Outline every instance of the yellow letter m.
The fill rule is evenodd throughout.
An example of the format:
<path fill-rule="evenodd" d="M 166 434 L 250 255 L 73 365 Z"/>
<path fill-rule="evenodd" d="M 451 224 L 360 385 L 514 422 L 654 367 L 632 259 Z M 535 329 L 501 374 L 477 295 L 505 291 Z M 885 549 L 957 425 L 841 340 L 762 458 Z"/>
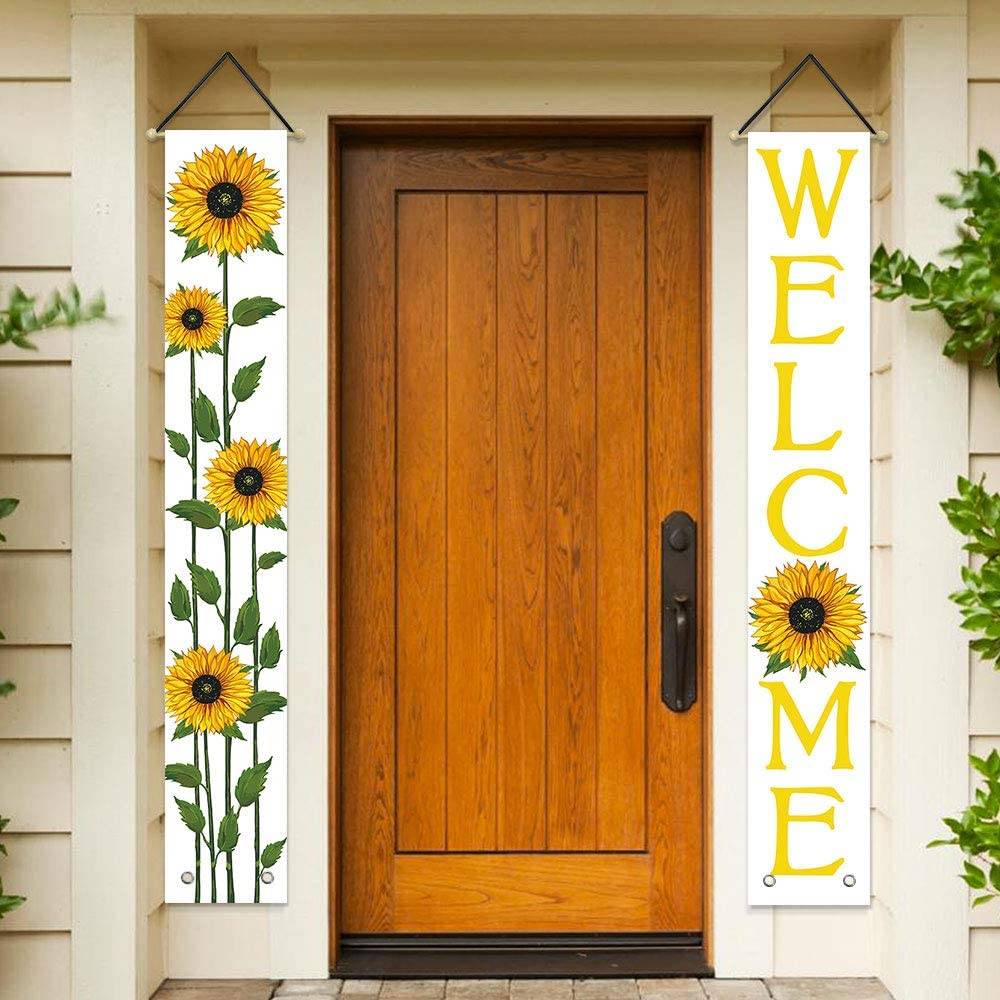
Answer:
<path fill-rule="evenodd" d="M 850 697 L 856 682 L 843 681 L 838 683 L 831 694 L 814 728 L 809 728 L 785 684 L 779 681 L 760 681 L 760 686 L 768 690 L 772 698 L 772 753 L 767 769 L 786 769 L 781 752 L 781 714 L 783 710 L 807 754 L 811 755 L 832 713 L 836 710 L 836 749 L 834 769 L 853 769 L 849 748 L 849 711 Z"/>

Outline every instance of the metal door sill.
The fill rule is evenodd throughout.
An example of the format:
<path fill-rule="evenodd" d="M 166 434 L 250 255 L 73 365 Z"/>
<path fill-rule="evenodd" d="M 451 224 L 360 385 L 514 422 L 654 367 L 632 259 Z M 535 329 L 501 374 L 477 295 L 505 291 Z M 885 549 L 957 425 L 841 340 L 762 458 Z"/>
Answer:
<path fill-rule="evenodd" d="M 714 974 L 706 960 L 701 933 L 643 934 L 521 934 L 475 935 L 468 934 L 346 935 L 341 937 L 339 959 L 331 974 L 343 978 L 574 978 L 709 977 Z"/>

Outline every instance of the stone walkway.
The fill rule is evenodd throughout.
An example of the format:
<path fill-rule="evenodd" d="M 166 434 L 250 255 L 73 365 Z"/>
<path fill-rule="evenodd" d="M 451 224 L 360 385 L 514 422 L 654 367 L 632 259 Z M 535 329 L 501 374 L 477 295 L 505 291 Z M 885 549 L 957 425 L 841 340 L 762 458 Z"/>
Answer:
<path fill-rule="evenodd" d="M 355 1000 L 706 1000 L 878 1000 L 893 1000 L 881 984 L 875 979 L 779 979 L 765 980 L 621 979 L 574 980 L 329 980 L 287 981 L 281 984 L 256 980 L 167 980 L 152 1000 L 272 1000 L 327 1000 L 333 996 Z"/>

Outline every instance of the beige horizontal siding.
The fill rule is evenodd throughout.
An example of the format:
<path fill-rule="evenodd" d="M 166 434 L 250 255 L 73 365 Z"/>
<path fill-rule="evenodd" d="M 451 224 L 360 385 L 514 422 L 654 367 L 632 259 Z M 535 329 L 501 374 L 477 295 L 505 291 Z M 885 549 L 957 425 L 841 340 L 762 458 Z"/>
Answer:
<path fill-rule="evenodd" d="M 70 199 L 71 183 L 69 175 L 41 176 L 0 176 L 0 218 L 4 219 L 0 231 L 0 267 L 21 269 L 40 266 L 67 267 L 71 260 L 70 233 Z"/>
<path fill-rule="evenodd" d="M 0 1000 L 62 1000 L 70 997 L 70 933 L 64 932 L 34 933 L 0 933 Z"/>
<path fill-rule="evenodd" d="M 71 463 L 68 457 L 34 458 L 0 459 L 0 496 L 19 498 L 20 504 L 11 516 L 5 519 L 0 529 L 7 537 L 6 550 L 66 550 L 70 549 L 71 513 L 66 500 L 70 490 Z"/>
<path fill-rule="evenodd" d="M 6 141 L 0 144 L 0 173 L 69 173 L 71 165 L 70 86 L 69 80 L 49 81 L 5 81 L 0 78 L 0 118 L 9 136 L 30 136 L 30 141 Z"/>
<path fill-rule="evenodd" d="M 0 701 L 0 740 L 27 739 L 68 739 L 71 734 L 71 652 L 69 646 L 21 646 L 0 643 L 0 679 L 9 679 L 18 686 L 15 694 Z"/>
<path fill-rule="evenodd" d="M 55 77 L 68 79 L 70 68 L 70 31 L 69 0 L 31 0 L 31 2 L 6 3 L 3 12 L 3 30 L 0 34 L 0 76 L 7 79 L 27 79 L 32 80 Z"/>
<path fill-rule="evenodd" d="M 68 645 L 71 640 L 71 617 L 70 554 L 61 552 L 8 552 L 0 548 L 0 625 L 11 645 Z"/>
<path fill-rule="evenodd" d="M 4 862 L 4 888 L 12 892 L 20 892 L 28 897 L 27 902 L 3 919 L 3 933 L 18 931 L 67 931 L 71 926 L 70 883 L 70 835 L 66 833 L 25 833 L 4 836 L 10 856 Z"/>
<path fill-rule="evenodd" d="M 0 422 L 0 456 L 68 456 L 71 450 L 71 374 L 69 365 L 54 363 L 0 364 L 0 398 L 3 402 L 3 418 Z"/>
<path fill-rule="evenodd" d="M 32 740 L 0 739 L 0 774 L 11 777 L 20 775 L 24 780 L 5 780 L 2 793 L 4 814 L 11 817 L 8 833 L 69 833 L 71 828 L 71 751 L 69 740 Z"/>

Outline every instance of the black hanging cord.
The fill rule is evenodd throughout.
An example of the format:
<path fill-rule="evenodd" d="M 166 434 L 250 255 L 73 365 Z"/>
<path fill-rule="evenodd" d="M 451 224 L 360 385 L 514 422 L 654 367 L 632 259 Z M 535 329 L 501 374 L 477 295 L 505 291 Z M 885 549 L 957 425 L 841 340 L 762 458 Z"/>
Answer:
<path fill-rule="evenodd" d="M 865 126 L 872 135 L 877 138 L 882 138 L 885 134 L 876 130 L 867 118 L 860 110 L 818 59 L 812 53 L 808 53 L 785 78 L 758 109 L 732 134 L 731 138 L 736 139 L 743 136 L 746 131 L 753 123 L 772 103 L 809 63 L 813 64 L 847 104 L 855 115 Z"/>
<path fill-rule="evenodd" d="M 231 62 L 241 75 L 284 126 L 288 132 L 295 133 L 295 129 L 281 113 L 231 52 L 225 51 L 212 66 L 192 88 L 186 95 L 164 118 L 152 131 L 157 134 L 162 132 L 165 127 L 187 104 L 213 75 L 227 60 Z"/>

